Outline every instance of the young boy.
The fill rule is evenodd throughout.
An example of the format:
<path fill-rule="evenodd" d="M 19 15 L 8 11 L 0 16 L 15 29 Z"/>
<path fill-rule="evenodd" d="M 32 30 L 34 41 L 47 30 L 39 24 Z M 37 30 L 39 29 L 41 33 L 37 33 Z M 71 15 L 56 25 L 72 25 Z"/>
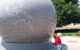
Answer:
<path fill-rule="evenodd" d="M 53 36 L 55 40 L 55 45 L 57 46 L 57 50 L 62 50 L 61 41 L 60 37 L 62 36 L 62 33 L 57 33 L 57 36 Z"/>

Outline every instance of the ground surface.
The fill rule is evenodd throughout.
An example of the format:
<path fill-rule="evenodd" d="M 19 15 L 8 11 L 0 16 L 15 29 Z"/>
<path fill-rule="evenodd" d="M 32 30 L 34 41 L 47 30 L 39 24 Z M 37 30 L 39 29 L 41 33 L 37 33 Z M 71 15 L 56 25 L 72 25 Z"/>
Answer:
<path fill-rule="evenodd" d="M 78 37 L 65 36 L 61 38 L 63 44 L 65 44 L 68 48 L 68 50 L 80 50 L 80 38 Z M 54 42 L 54 39 L 52 39 L 52 42 Z"/>
<path fill-rule="evenodd" d="M 80 38 L 76 37 L 65 36 L 67 37 L 62 37 L 61 39 L 63 44 L 65 44 L 68 48 L 68 50 L 80 50 Z M 0 45 L 0 50 L 6 50 L 1 46 L 1 42 Z M 52 41 L 54 42 L 54 38 Z"/>
<path fill-rule="evenodd" d="M 62 43 L 66 44 L 68 46 L 68 50 L 80 50 L 80 38 L 76 37 L 73 37 L 68 36 L 60 38 L 62 39 Z"/>

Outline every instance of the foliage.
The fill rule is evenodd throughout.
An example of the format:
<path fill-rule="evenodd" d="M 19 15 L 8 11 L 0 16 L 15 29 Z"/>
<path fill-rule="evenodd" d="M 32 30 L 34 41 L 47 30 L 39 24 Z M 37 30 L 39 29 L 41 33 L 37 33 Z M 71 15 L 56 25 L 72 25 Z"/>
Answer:
<path fill-rule="evenodd" d="M 56 8 L 57 12 L 57 26 L 61 26 L 72 23 L 79 23 L 80 21 L 80 17 L 79 13 L 78 4 L 77 5 L 78 1 L 79 0 L 52 0 L 52 1 Z"/>
<path fill-rule="evenodd" d="M 62 33 L 62 36 L 71 36 L 76 37 L 80 37 L 80 33 L 74 32 L 70 32 L 66 33 Z M 57 33 L 54 33 L 54 35 L 57 35 Z"/>

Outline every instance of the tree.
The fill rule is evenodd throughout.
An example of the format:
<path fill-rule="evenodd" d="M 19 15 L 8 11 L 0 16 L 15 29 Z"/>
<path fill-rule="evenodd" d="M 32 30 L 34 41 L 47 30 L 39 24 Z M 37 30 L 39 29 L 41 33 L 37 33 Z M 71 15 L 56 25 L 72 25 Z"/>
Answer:
<path fill-rule="evenodd" d="M 77 16 L 79 16 L 78 11 L 79 13 L 78 8 L 78 0 L 52 0 L 52 1 L 56 8 L 57 12 L 57 26 L 61 26 L 72 23 L 76 23 L 80 22 L 80 17 Z"/>
<path fill-rule="evenodd" d="M 72 2 L 74 4 L 78 4 L 78 0 L 65 0 L 66 3 Z"/>

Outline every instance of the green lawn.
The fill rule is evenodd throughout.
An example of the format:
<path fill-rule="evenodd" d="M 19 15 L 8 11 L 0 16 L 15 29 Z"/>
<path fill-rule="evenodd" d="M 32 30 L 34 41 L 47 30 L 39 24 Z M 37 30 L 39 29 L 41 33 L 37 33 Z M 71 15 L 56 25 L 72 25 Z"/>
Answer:
<path fill-rule="evenodd" d="M 68 33 L 63 33 L 63 36 L 69 36 L 80 37 L 80 33 L 72 32 Z M 55 34 L 56 36 L 56 33 Z"/>

